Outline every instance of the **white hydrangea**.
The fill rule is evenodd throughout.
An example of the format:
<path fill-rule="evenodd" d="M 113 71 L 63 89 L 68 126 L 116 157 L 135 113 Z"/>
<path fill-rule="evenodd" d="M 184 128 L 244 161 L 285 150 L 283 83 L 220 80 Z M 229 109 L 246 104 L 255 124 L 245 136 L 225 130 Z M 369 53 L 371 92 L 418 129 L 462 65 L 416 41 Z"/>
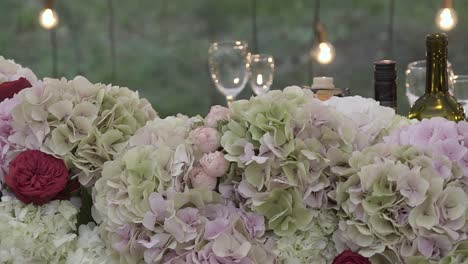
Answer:
<path fill-rule="evenodd" d="M 372 99 L 359 96 L 353 96 L 351 97 L 333 97 L 326 101 L 325 104 L 334 107 L 337 111 L 342 113 L 356 125 L 360 133 L 358 135 L 355 143 L 357 148 L 360 149 L 364 148 L 372 144 L 381 137 L 381 133 L 385 132 L 392 126 L 399 122 L 394 122 L 394 119 L 401 121 L 406 118 L 396 115 L 395 110 L 391 108 L 382 106 L 376 101 Z"/>
<path fill-rule="evenodd" d="M 0 263 L 13 264 L 35 263 L 62 264 L 111 264 L 105 246 L 99 235 L 98 229 L 92 224 L 80 226 L 78 232 L 76 228 L 78 209 L 68 201 L 62 201 L 56 200 L 42 206 L 27 205 L 11 196 L 2 196 L 0 203 Z"/>
<path fill-rule="evenodd" d="M 175 150 L 179 145 L 184 143 L 193 127 L 195 123 L 202 122 L 202 118 L 196 117 L 190 118 L 180 114 L 176 116 L 170 116 L 163 119 L 156 119 L 147 123 L 145 126 L 137 130 L 134 135 L 130 138 L 129 143 L 130 147 L 136 146 L 151 145 L 159 148 L 162 146 Z"/>
<path fill-rule="evenodd" d="M 0 259 L 5 263 L 64 263 L 69 250 L 72 248 L 77 235 L 74 233 L 76 222 L 77 209 L 68 201 L 54 201 L 42 206 L 26 205 L 14 198 L 9 196 L 3 196 L 0 203 Z"/>
<path fill-rule="evenodd" d="M 12 60 L 5 59 L 4 57 L 0 56 L 0 83 L 18 80 L 19 78 L 23 77 L 27 79 L 31 84 L 33 84 L 37 82 L 37 78 L 33 72 L 29 69 L 28 68 L 24 68 L 20 65 L 16 63 Z"/>
<path fill-rule="evenodd" d="M 99 235 L 99 228 L 92 223 L 86 225 L 81 225 L 79 228 L 79 236 L 76 242 L 76 250 L 68 254 L 66 264 L 109 264 L 114 263 L 110 256 L 110 254 L 106 253 L 106 248 L 104 243 Z"/>
<path fill-rule="evenodd" d="M 337 224 L 337 218 L 332 211 L 325 210 L 312 210 L 313 215 L 313 219 L 308 230 L 304 232 L 297 232 L 293 235 L 284 237 L 279 237 L 276 242 L 276 247 L 273 252 L 278 255 L 281 263 L 288 264 L 300 264 L 304 263 L 313 264 L 325 264 L 330 263 L 337 254 L 334 244 L 331 238 L 331 234 L 335 231 Z"/>

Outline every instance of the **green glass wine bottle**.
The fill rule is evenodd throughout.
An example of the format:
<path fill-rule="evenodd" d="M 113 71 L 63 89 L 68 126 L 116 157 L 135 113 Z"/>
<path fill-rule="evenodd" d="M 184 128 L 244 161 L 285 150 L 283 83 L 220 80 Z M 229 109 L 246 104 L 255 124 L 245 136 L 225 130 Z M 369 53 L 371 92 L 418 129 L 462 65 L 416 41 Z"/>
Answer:
<path fill-rule="evenodd" d="M 448 37 L 443 33 L 434 33 L 436 34 L 431 34 L 426 37 L 426 45 L 427 49 L 426 56 L 426 90 L 424 95 L 418 99 L 412 107 L 408 116 L 411 119 L 415 118 L 421 120 L 427 118 L 438 117 L 442 117 L 456 122 L 464 120 L 465 116 L 463 108 L 452 95 L 451 96 L 448 90 L 447 56 Z"/>

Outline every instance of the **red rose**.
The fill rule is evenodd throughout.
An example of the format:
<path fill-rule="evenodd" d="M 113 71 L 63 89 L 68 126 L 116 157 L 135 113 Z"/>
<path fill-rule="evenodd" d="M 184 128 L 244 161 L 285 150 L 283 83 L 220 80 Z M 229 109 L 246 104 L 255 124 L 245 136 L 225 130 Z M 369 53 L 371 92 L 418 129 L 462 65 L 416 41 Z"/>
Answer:
<path fill-rule="evenodd" d="M 11 81 L 2 83 L 0 85 L 0 101 L 2 101 L 8 98 L 12 98 L 15 94 L 24 89 L 32 86 L 29 81 L 26 78 L 22 77 L 21 78 L 15 81 Z"/>
<path fill-rule="evenodd" d="M 44 204 L 56 197 L 66 186 L 68 179 L 68 169 L 63 161 L 43 152 L 36 150 L 26 150 L 18 155 L 10 162 L 8 174 L 5 175 L 5 181 L 8 187 L 11 189 L 18 199 L 27 204 L 32 203 L 38 205 Z"/>
<path fill-rule="evenodd" d="M 371 262 L 366 258 L 357 253 L 353 252 L 349 250 L 345 250 L 333 260 L 332 264 L 371 264 Z"/>

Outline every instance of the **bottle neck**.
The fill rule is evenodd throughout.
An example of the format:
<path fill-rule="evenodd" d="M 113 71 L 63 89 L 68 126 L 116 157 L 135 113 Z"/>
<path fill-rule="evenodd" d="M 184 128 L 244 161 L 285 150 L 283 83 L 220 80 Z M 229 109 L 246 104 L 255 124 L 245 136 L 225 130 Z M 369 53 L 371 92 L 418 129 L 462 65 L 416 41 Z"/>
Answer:
<path fill-rule="evenodd" d="M 428 94 L 442 92 L 448 92 L 448 85 L 447 62 L 447 46 L 439 43 L 433 43 L 427 46 L 426 62 L 426 93 Z"/>

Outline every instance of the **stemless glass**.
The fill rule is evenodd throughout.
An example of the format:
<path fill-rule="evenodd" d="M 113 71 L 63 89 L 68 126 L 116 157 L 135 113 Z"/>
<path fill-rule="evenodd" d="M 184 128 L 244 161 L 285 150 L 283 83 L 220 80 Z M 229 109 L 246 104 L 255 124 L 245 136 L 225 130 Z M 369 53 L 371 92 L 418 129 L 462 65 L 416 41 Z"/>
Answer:
<path fill-rule="evenodd" d="M 426 60 L 418 60 L 420 61 L 415 61 L 408 64 L 406 72 L 406 78 L 405 82 L 406 90 L 406 95 L 408 99 L 410 106 L 412 106 L 418 98 L 422 96 L 425 92 L 426 84 Z M 447 64 L 447 68 L 449 80 L 449 91 L 453 96 L 453 83 L 451 82 L 453 75 L 453 70 L 449 61 Z"/>
<path fill-rule="evenodd" d="M 465 114 L 468 118 L 468 75 L 456 75 L 452 77 L 452 82 L 454 86 L 454 96 L 461 105 L 463 106 Z"/>
<path fill-rule="evenodd" d="M 250 64 L 250 83 L 252 91 L 257 95 L 266 94 L 264 93 L 268 92 L 273 82 L 274 70 L 274 61 L 273 56 L 264 54 L 257 54 L 251 55 Z"/>
<path fill-rule="evenodd" d="M 216 42 L 211 45 L 208 52 L 209 67 L 210 69 L 211 77 L 216 87 L 226 98 L 228 107 L 230 107 L 236 96 L 244 89 L 249 77 L 248 64 L 249 66 L 249 60 L 248 43 L 241 41 L 233 41 L 231 42 Z"/>

